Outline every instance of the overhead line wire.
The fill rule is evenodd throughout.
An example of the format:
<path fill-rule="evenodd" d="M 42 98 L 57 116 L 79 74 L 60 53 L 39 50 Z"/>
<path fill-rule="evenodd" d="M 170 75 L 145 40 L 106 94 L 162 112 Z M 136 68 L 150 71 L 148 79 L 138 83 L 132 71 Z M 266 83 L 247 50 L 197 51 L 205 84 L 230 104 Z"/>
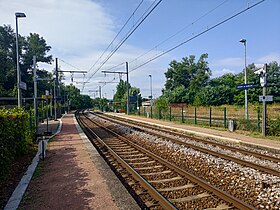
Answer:
<path fill-rule="evenodd" d="M 162 41 L 152 48 L 146 52 L 142 54 L 130 61 L 128 62 L 131 63 L 132 63 L 136 61 L 140 58 L 147 54 L 161 45 L 171 39 L 185 30 L 194 24 L 208 15 L 224 4 L 230 0 L 224 0 L 223 2 L 218 5 L 214 8 L 204 14 L 191 23 L 185 26 L 181 29 L 169 37 Z M 109 69 L 107 70 L 110 70 L 119 67 L 119 66 L 124 64 L 126 62 L 122 62 L 122 63 L 112 67 Z"/>
<path fill-rule="evenodd" d="M 145 62 L 138 66 L 130 70 L 129 72 L 135 71 L 137 69 L 149 63 L 166 54 L 187 43 L 196 38 L 217 27 L 241 14 L 254 7 L 260 4 L 266 0 L 262 0 L 256 3 L 251 6 L 249 6 L 245 9 L 243 9 L 243 10 L 216 24 L 192 37 L 180 43 L 169 49 L 154 57 Z"/>
<path fill-rule="evenodd" d="M 94 73 L 89 77 L 87 81 L 89 81 L 103 66 L 113 55 L 123 44 L 135 31 L 146 19 L 162 1 L 163 0 L 159 0 L 157 4 L 148 12 L 145 16 L 137 25 L 125 38 L 121 41 L 118 45 L 109 55 L 103 62 L 99 67 L 100 68 L 96 69 Z"/>
<path fill-rule="evenodd" d="M 98 62 L 109 48 L 111 46 L 118 36 L 122 31 L 134 15 L 135 13 L 139 8 L 143 2 L 143 0 L 141 0 L 141 1 L 131 15 L 127 20 L 125 23 L 113 39 L 107 47 L 103 52 L 96 62 L 93 64 L 94 65 L 90 67 L 89 71 L 91 71 Z"/>
<path fill-rule="evenodd" d="M 156 46 L 152 48 L 148 51 L 144 53 L 136 58 L 130 61 L 129 63 L 133 63 L 134 62 L 140 58 L 147 54 L 161 45 L 171 39 L 185 30 L 196 23 L 197 22 L 205 17 L 211 13 L 224 4 L 229 0 L 225 0 L 214 8 L 204 14 L 200 17 L 195 20 L 195 21 L 187 25 L 175 33 L 158 44 Z"/>

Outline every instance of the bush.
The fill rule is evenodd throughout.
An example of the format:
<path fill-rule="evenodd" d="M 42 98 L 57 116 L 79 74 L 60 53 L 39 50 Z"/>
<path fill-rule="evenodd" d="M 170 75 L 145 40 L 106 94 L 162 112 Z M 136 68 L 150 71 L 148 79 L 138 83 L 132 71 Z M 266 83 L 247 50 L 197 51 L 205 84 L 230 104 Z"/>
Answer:
<path fill-rule="evenodd" d="M 257 122 L 255 122 L 252 120 L 248 120 L 240 118 L 240 119 L 237 120 L 236 125 L 236 129 L 238 130 L 251 131 L 255 132 L 259 132 L 259 128 Z"/>
<path fill-rule="evenodd" d="M 29 145 L 32 144 L 32 140 L 34 136 L 34 130 L 30 127 L 28 121 L 28 113 L 21 109 L 0 109 L 0 163 L 1 167 L 0 174 L 0 180 L 5 177 L 8 171 L 13 160 L 18 157 L 22 155 L 27 154 Z"/>
<path fill-rule="evenodd" d="M 268 130 L 268 135 L 275 136 L 280 136 L 280 117 L 279 117 L 277 118 L 275 119 L 277 120 L 269 120 L 268 125 L 269 125 Z"/>

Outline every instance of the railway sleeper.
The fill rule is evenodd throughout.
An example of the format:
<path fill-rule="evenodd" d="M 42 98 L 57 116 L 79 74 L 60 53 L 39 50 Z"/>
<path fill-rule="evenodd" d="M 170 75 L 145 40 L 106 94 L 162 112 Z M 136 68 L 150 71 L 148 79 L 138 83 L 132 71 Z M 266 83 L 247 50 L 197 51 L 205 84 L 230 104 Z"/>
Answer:
<path fill-rule="evenodd" d="M 140 165 L 151 164 L 157 162 L 154 160 L 146 162 L 142 162 L 130 163 L 134 166 L 135 165 Z"/>
<path fill-rule="evenodd" d="M 121 155 L 134 154 L 139 153 L 139 151 L 135 150 L 133 151 L 123 152 L 119 152 L 119 155 Z"/>
<path fill-rule="evenodd" d="M 162 165 L 158 165 L 156 166 L 144 167 L 140 168 L 142 167 L 138 168 L 133 168 L 136 170 L 147 170 L 158 169 L 164 167 Z"/>
<path fill-rule="evenodd" d="M 179 190 L 183 190 L 184 189 L 196 187 L 198 185 L 192 184 L 189 184 L 185 185 L 176 187 L 166 188 L 159 189 L 156 191 L 161 192 L 165 192 Z"/>
<path fill-rule="evenodd" d="M 179 198 L 174 199 L 170 199 L 168 200 L 172 203 L 178 203 L 191 201 L 207 197 L 212 196 L 207 192 L 203 192 L 205 193 L 201 193 L 196 195 L 190 196 Z"/>
<path fill-rule="evenodd" d="M 182 179 L 182 177 L 178 176 L 176 177 L 166 179 L 154 180 L 149 180 L 150 183 L 156 183 L 169 182 Z"/>
<path fill-rule="evenodd" d="M 203 210 L 223 210 L 234 209 L 234 207 L 229 206 L 225 204 L 220 204 L 222 205 L 218 205 L 218 206 L 214 208 L 209 208 Z"/>
<path fill-rule="evenodd" d="M 141 158 L 133 158 L 127 159 L 129 158 L 126 159 L 125 157 L 125 161 L 130 162 L 132 162 L 136 160 L 146 160 L 150 158 L 146 156 L 145 156 Z"/>
<path fill-rule="evenodd" d="M 149 176 L 154 175 L 165 174 L 172 173 L 172 171 L 170 170 L 165 170 L 167 171 L 162 171 L 150 173 L 142 174 L 140 175 L 144 176 Z"/>
<path fill-rule="evenodd" d="M 154 202 L 148 201 L 146 203 L 145 201 L 145 205 L 147 206 L 147 208 L 151 209 L 150 208 L 154 207 L 159 206 L 158 202 Z"/>

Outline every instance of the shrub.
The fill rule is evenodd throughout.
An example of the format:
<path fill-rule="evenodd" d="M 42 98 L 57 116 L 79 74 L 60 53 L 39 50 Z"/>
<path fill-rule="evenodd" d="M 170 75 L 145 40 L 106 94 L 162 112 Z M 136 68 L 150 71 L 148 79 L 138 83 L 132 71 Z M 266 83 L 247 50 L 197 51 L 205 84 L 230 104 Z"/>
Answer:
<path fill-rule="evenodd" d="M 28 115 L 23 109 L 0 109 L 0 163 L 1 167 L 0 174 L 0 180 L 4 178 L 8 171 L 13 160 L 18 157 L 24 154 L 27 154 L 29 145 L 32 144 L 32 139 L 34 136 L 34 130 L 29 126 Z"/>
<path fill-rule="evenodd" d="M 280 117 L 279 117 L 277 118 L 275 119 L 277 120 L 269 120 L 268 125 L 269 125 L 268 130 L 268 135 L 275 136 L 280 136 Z"/>

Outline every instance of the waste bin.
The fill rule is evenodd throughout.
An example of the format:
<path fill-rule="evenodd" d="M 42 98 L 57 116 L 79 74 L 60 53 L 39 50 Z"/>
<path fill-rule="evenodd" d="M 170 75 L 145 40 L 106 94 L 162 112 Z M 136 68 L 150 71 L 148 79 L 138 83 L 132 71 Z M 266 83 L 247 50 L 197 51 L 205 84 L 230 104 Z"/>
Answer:
<path fill-rule="evenodd" d="M 228 127 L 229 131 L 233 132 L 235 129 L 235 127 L 234 120 L 229 120 L 228 123 Z"/>

